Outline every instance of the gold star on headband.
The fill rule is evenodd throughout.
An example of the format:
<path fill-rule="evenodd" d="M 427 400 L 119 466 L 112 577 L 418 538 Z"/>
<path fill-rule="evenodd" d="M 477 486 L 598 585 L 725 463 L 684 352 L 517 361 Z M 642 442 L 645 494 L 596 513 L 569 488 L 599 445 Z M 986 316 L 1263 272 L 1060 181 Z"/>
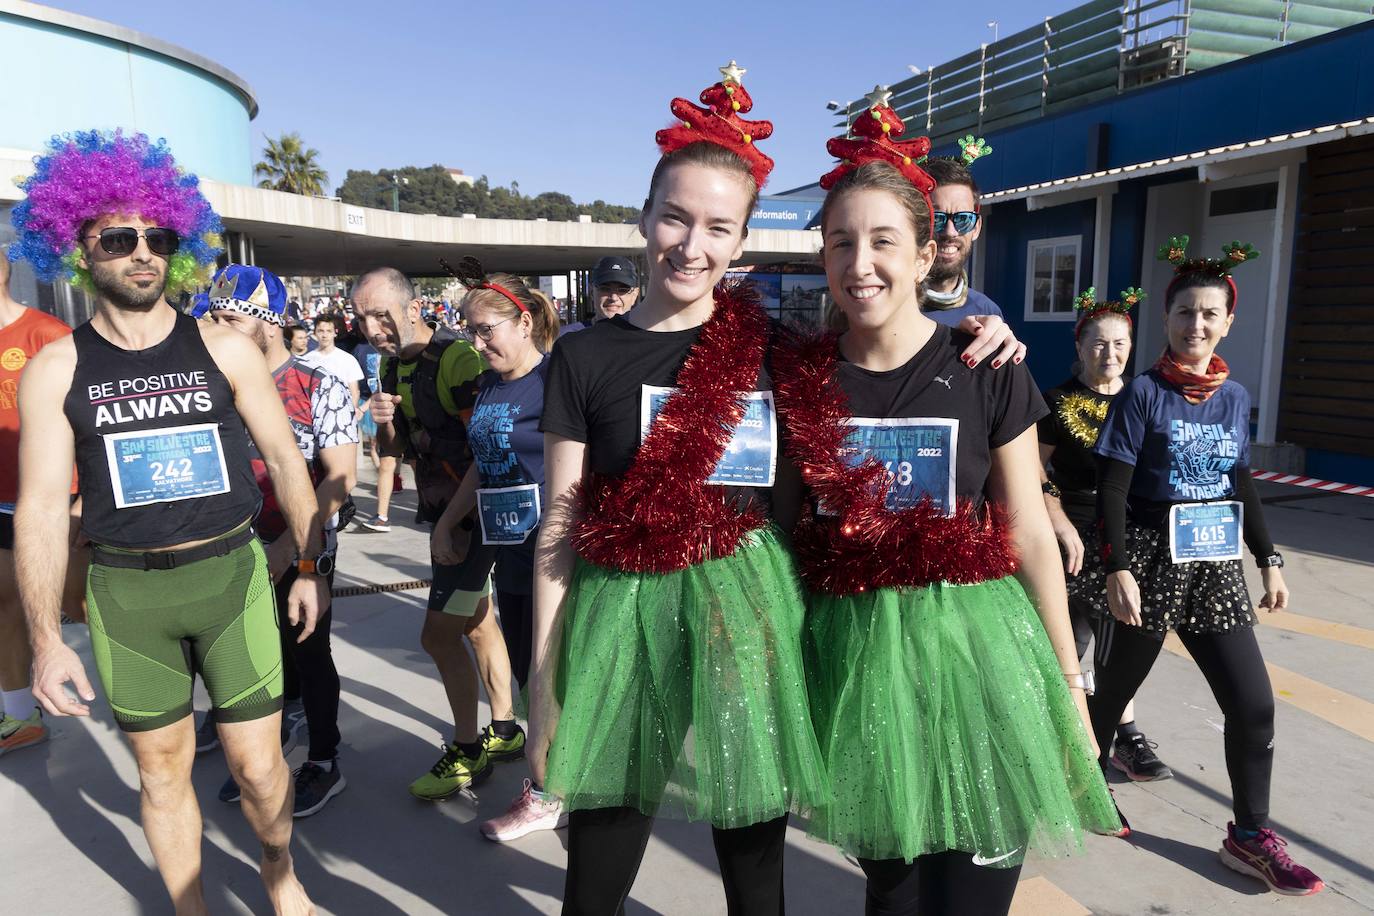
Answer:
<path fill-rule="evenodd" d="M 888 107 L 893 94 L 887 86 L 875 85 L 874 89 L 863 97 L 867 100 L 869 108 L 882 107 Z"/>
<path fill-rule="evenodd" d="M 722 75 L 722 82 L 732 83 L 742 86 L 742 78 L 744 74 L 748 72 L 746 68 L 739 67 L 734 59 L 731 59 L 728 65 L 719 68 L 719 71 Z"/>

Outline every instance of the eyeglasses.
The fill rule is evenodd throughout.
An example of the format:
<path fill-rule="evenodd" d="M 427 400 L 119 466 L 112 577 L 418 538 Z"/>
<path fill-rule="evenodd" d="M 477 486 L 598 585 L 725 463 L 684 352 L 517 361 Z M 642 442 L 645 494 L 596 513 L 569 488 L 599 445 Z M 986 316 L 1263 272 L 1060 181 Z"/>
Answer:
<path fill-rule="evenodd" d="M 625 299 L 633 292 L 638 290 L 629 286 L 623 287 L 597 286 L 594 293 L 601 298 L 608 298 Z"/>
<path fill-rule="evenodd" d="M 956 212 L 934 211 L 933 216 L 934 220 L 933 224 L 934 232 L 938 235 L 944 232 L 947 224 L 952 222 L 957 235 L 965 235 L 972 231 L 979 221 L 980 215 L 977 211 L 960 211 Z"/>
<path fill-rule="evenodd" d="M 463 336 L 470 341 L 475 341 L 478 337 L 485 342 L 490 342 L 494 335 L 494 329 L 499 326 L 513 319 L 514 316 L 493 324 L 479 325 L 475 326 L 469 325 L 462 330 Z"/>
<path fill-rule="evenodd" d="M 151 227 L 141 230 L 130 227 L 109 227 L 100 231 L 99 235 L 87 235 L 84 239 L 98 238 L 102 249 L 105 253 L 115 256 L 126 256 L 133 253 L 137 247 L 140 236 L 146 241 L 149 251 L 158 256 L 167 257 L 175 253 L 179 249 L 180 235 L 174 230 L 161 227 Z"/>

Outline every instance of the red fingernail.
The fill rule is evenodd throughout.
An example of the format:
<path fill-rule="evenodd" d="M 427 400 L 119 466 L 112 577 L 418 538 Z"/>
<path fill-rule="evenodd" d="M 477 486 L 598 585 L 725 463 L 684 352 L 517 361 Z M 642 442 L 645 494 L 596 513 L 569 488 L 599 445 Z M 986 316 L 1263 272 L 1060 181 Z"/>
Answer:
<path fill-rule="evenodd" d="M 1022 357 L 1018 356 L 1013 358 L 1013 363 L 1019 365 L 1022 361 Z"/>
<path fill-rule="evenodd" d="M 1000 368 L 1003 362 L 999 359 L 993 361 L 992 366 L 995 369 Z"/>

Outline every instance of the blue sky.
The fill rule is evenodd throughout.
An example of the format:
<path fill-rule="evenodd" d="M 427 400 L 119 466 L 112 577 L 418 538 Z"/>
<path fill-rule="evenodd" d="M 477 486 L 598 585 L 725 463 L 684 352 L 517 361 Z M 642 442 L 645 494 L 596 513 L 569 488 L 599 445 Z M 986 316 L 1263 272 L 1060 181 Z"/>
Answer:
<path fill-rule="evenodd" d="M 146 0 L 122 4 L 56 0 L 52 5 L 135 29 L 199 53 L 239 74 L 254 89 L 262 109 L 252 125 L 256 150 L 266 136 L 294 130 L 319 151 L 333 189 L 349 170 L 441 163 L 506 185 L 516 179 L 525 194 L 558 189 L 583 202 L 639 203 L 656 156 L 652 134 L 672 120 L 667 104 L 674 94 L 694 99 L 732 56 L 750 71 L 743 80 L 755 101 L 753 116 L 773 120 L 776 132 L 763 148 L 778 162 L 768 190 L 777 191 L 812 182 L 830 166 L 823 142 L 833 133 L 825 102 L 858 98 L 877 82 L 892 83 L 910 75 L 906 65 L 928 66 L 952 59 L 991 39 L 987 21 L 997 19 L 1004 36 L 1078 4 L 1068 0 L 1044 6 L 995 0 L 934 4 L 779 2 L 744 4 L 493 2 L 321 2 L 242 0 L 227 4 Z"/>

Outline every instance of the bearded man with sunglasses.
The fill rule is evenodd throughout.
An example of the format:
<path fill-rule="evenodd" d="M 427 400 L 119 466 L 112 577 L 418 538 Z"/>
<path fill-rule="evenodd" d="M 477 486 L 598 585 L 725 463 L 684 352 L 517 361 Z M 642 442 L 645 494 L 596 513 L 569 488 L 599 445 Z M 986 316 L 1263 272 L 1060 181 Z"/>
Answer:
<path fill-rule="evenodd" d="M 143 829 L 177 913 L 206 912 L 201 882 L 201 820 L 190 778 L 195 746 L 191 700 L 192 674 L 199 671 L 208 689 L 229 767 L 242 787 L 244 813 L 261 844 L 261 874 L 275 913 L 313 913 L 290 856 L 292 785 L 279 743 L 282 659 L 268 563 L 251 525 L 262 499 L 250 464 L 249 434 L 267 467 L 289 533 L 302 559 L 288 599 L 288 616 L 309 637 L 319 612 L 323 580 L 316 573 L 322 527 L 309 475 L 266 363 L 252 341 L 240 333 L 179 313 L 166 297 L 203 285 L 218 253 L 219 221 L 191 177 L 177 168 L 163 142 L 92 131 L 56 139 L 24 185 L 28 197 L 14 212 L 18 255 L 31 261 L 40 279 L 68 278 L 96 295 L 95 317 L 37 353 L 25 369 L 20 388 L 20 485 L 14 525 L 18 583 L 34 648 L 33 693 L 48 714 L 87 716 L 95 696 L 80 658 L 62 639 L 59 608 L 67 552 L 50 550 L 65 539 L 71 464 L 78 465 L 83 530 L 92 543 L 87 593 L 92 649 L 105 694 L 138 759 Z"/>
<path fill-rule="evenodd" d="M 979 191 L 967 165 L 962 159 L 938 157 L 928 160 L 922 166 L 938 184 L 930 196 L 934 212 L 937 257 L 924 282 L 923 312 L 935 321 L 953 327 L 969 316 L 1003 316 L 1002 310 L 986 295 L 970 287 L 966 266 L 974 245 L 981 233 L 982 219 L 979 203 Z"/>

